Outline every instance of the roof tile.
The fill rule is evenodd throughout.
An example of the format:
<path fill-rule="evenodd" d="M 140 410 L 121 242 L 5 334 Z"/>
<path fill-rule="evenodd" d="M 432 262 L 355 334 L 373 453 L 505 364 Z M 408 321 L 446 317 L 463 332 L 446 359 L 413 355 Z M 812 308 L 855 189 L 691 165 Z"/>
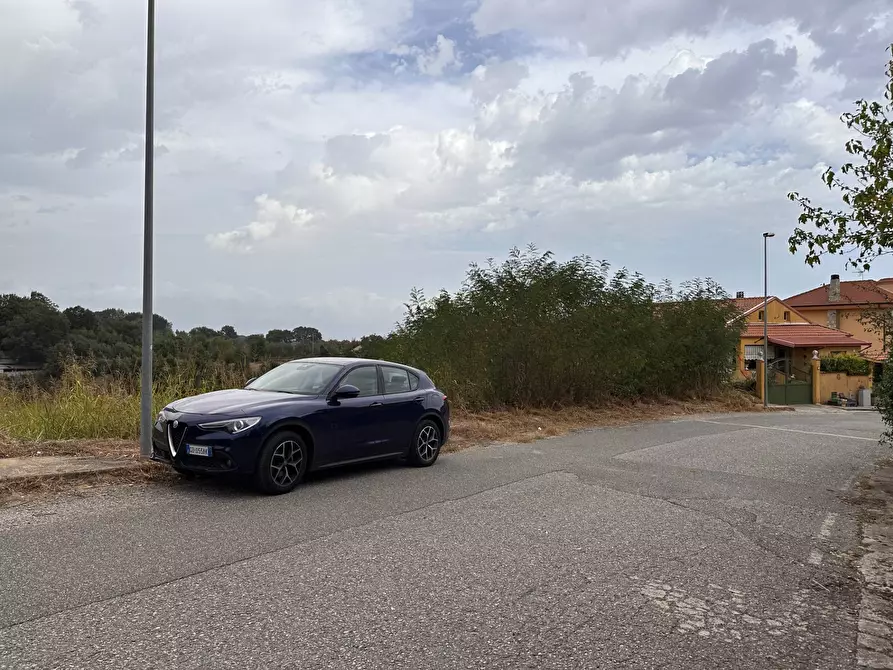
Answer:
<path fill-rule="evenodd" d="M 784 301 L 795 308 L 824 306 L 835 307 L 848 304 L 857 305 L 882 304 L 893 304 L 893 293 L 881 288 L 877 280 L 840 281 L 840 289 L 841 295 L 839 301 L 832 302 L 828 301 L 828 285 L 824 285 L 789 298 Z"/>
<path fill-rule="evenodd" d="M 858 339 L 842 331 L 815 324 L 793 323 L 775 324 L 769 323 L 768 328 L 769 341 L 783 346 L 796 347 L 817 347 L 836 346 L 859 347 L 870 346 L 868 342 Z M 746 337 L 757 337 L 762 338 L 764 325 L 758 322 L 748 323 L 742 335 Z"/>
<path fill-rule="evenodd" d="M 733 301 L 736 307 L 742 312 L 746 312 L 763 303 L 764 299 L 763 297 L 750 297 L 748 298 L 735 298 Z"/>

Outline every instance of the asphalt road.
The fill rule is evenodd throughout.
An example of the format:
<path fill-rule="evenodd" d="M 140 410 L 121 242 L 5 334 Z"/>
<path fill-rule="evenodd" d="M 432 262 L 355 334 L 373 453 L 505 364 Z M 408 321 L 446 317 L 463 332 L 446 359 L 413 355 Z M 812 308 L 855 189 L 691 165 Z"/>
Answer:
<path fill-rule="evenodd" d="M 0 509 L 0 668 L 296 668 L 853 668 L 859 583 L 842 555 L 857 542 L 854 513 L 841 494 L 886 451 L 876 443 L 882 426 L 875 413 L 811 410 L 792 413 L 714 416 L 590 431 L 528 445 L 493 446 L 444 456 L 433 468 L 418 470 L 389 465 L 318 476 L 291 495 L 269 498 L 230 486 L 197 483 L 145 490 L 116 490 L 100 495 Z"/>

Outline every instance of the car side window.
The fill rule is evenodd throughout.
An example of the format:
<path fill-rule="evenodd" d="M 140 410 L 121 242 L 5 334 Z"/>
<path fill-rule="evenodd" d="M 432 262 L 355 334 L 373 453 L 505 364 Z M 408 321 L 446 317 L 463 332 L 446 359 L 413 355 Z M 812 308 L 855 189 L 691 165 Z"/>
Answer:
<path fill-rule="evenodd" d="M 420 380 L 419 376 L 409 372 L 410 384 L 410 390 L 415 391 L 419 388 L 420 384 Z"/>
<path fill-rule="evenodd" d="M 355 386 L 360 390 L 359 397 L 365 397 L 379 394 L 377 370 L 374 366 L 362 366 L 351 371 L 339 382 L 342 386 L 347 384 Z"/>
<path fill-rule="evenodd" d="M 392 394 L 410 392 L 411 388 L 409 373 L 403 369 L 386 366 L 381 367 L 384 380 L 384 394 Z"/>

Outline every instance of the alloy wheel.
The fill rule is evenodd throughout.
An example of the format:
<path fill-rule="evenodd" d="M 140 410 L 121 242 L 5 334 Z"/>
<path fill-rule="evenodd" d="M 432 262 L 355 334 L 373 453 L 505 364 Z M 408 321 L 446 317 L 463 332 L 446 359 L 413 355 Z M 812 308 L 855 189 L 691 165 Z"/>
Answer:
<path fill-rule="evenodd" d="M 290 486 L 299 478 L 304 459 L 303 446 L 292 440 L 286 440 L 277 445 L 272 455 L 270 463 L 270 472 L 273 482 L 280 487 Z"/>
<path fill-rule="evenodd" d="M 439 445 L 439 435 L 437 429 L 432 425 L 425 425 L 419 433 L 417 444 L 417 451 L 418 455 L 423 462 L 427 462 L 433 459 L 437 452 Z"/>

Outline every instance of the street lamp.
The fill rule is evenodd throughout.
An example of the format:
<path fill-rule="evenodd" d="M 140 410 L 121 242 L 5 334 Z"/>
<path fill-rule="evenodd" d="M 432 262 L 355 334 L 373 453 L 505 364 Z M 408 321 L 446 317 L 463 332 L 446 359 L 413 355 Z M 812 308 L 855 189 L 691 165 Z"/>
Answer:
<path fill-rule="evenodd" d="M 140 453 L 142 457 L 150 457 L 152 449 L 152 443 L 153 349 L 153 202 L 154 168 L 154 82 L 155 0 L 148 0 L 146 90 L 145 133 L 144 233 L 143 244 L 142 349 L 141 370 Z"/>
<path fill-rule="evenodd" d="M 768 313 L 768 239 L 776 235 L 771 232 L 763 232 L 764 246 L 764 300 L 763 311 L 764 341 L 763 360 L 764 364 L 763 371 L 763 401 L 764 407 L 768 407 Z"/>

